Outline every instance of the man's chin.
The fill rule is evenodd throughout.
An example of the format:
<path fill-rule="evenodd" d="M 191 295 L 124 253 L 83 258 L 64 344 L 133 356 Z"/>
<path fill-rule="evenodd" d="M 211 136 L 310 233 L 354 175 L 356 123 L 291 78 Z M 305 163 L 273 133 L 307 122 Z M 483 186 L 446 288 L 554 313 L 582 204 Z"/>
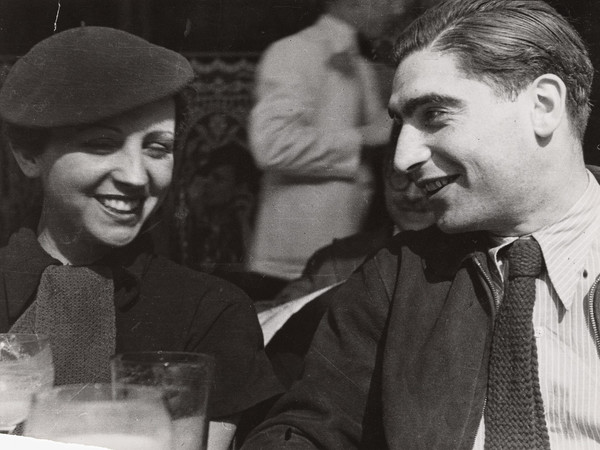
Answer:
<path fill-rule="evenodd" d="M 436 219 L 436 224 L 439 229 L 445 233 L 452 234 L 462 233 L 467 232 L 474 231 L 478 228 L 472 224 L 461 221 L 451 220 L 450 218 L 442 216 L 442 217 Z"/>

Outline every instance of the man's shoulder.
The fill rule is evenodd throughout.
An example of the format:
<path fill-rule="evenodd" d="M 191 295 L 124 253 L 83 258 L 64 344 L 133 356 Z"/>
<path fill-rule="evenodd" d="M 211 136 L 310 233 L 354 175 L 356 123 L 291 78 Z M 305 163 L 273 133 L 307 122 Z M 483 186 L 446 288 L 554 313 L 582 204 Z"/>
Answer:
<path fill-rule="evenodd" d="M 371 252 L 380 248 L 384 245 L 387 240 L 391 239 L 392 235 L 391 227 L 383 226 L 374 229 L 361 232 L 347 237 L 336 239 L 329 245 L 317 251 L 316 253 L 326 251 L 331 254 L 341 258 L 352 257 L 368 256 Z"/>
<path fill-rule="evenodd" d="M 482 249 L 485 244 L 485 234 L 478 232 L 471 233 L 449 234 L 441 231 L 435 225 L 423 230 L 415 231 L 405 231 L 397 234 L 386 243 L 371 259 L 376 264 L 382 266 L 397 265 L 399 260 L 405 265 L 413 263 L 420 268 L 427 268 L 445 277 L 453 275 L 468 255 Z"/>

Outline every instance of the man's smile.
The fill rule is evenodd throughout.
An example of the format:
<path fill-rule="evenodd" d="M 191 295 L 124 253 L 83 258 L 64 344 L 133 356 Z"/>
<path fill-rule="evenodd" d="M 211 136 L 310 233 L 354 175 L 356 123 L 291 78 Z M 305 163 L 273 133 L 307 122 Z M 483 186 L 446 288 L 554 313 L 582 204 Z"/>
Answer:
<path fill-rule="evenodd" d="M 460 175 L 453 175 L 451 176 L 443 177 L 425 181 L 420 181 L 415 184 L 426 191 L 427 196 L 432 196 L 443 188 L 457 179 Z"/>

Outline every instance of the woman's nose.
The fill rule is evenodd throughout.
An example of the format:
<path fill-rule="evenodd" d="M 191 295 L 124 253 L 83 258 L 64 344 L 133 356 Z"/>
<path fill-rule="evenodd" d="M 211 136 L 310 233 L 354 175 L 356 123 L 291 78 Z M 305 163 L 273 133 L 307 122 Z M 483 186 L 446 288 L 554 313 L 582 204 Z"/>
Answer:
<path fill-rule="evenodd" d="M 399 172 L 406 173 L 414 172 L 422 166 L 431 157 L 431 153 L 421 136 L 421 131 L 409 124 L 404 124 L 401 129 L 397 139 L 396 148 L 394 159 L 394 166 Z"/>
<path fill-rule="evenodd" d="M 113 173 L 115 179 L 119 182 L 133 186 L 144 186 L 149 183 L 149 178 L 145 160 L 141 148 L 138 148 L 133 145 L 128 145 L 118 152 L 119 156 L 115 162 L 116 167 Z"/>

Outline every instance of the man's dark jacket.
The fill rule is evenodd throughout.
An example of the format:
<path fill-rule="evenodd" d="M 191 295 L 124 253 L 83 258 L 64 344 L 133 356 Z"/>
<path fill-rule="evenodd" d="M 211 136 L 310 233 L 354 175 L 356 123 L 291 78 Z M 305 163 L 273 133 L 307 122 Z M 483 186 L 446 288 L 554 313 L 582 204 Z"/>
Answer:
<path fill-rule="evenodd" d="M 276 405 L 267 421 L 258 428 L 242 449 L 298 449 L 313 448 L 336 449 L 471 449 L 483 411 L 488 371 L 488 363 L 496 300 L 489 274 L 486 252 L 490 245 L 484 233 L 448 235 L 434 227 L 423 231 L 401 233 L 385 248 L 379 252 L 335 292 L 335 299 L 318 329 L 306 359 L 303 377 Z M 598 296 L 594 318 L 598 321 Z"/>

